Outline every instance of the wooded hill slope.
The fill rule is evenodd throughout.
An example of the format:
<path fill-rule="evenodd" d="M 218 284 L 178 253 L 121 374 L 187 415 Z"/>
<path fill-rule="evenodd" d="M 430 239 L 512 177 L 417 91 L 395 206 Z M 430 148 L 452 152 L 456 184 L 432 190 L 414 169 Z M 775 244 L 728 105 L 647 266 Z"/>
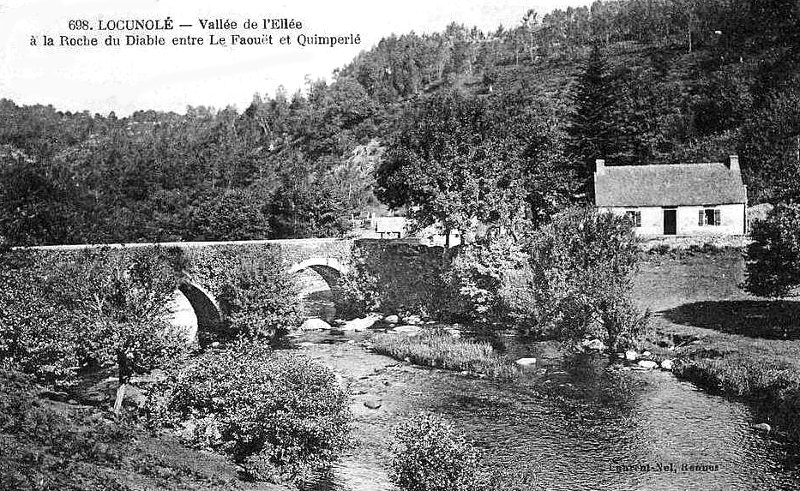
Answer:
<path fill-rule="evenodd" d="M 410 152 L 425 158 L 431 144 L 452 149 L 434 156 L 443 162 L 434 182 L 446 187 L 466 179 L 459 166 L 473 158 L 471 165 L 504 173 L 493 178 L 512 191 L 501 195 L 513 208 L 524 202 L 527 218 L 543 219 L 572 200 L 591 198 L 588 180 L 594 159 L 604 157 L 610 165 L 721 160 L 738 152 L 752 201 L 791 201 L 798 197 L 800 164 L 800 4 L 785 0 L 625 0 L 593 3 L 590 7 L 542 13 L 521 11 L 519 24 L 487 32 L 452 24 L 441 33 L 392 35 L 336 72 L 333 82 L 310 82 L 302 92 L 255 98 L 242 113 L 234 109 L 188 108 L 186 114 L 140 111 L 128 117 L 62 112 L 50 106 L 22 106 L 0 99 L 0 235 L 11 244 L 306 237 L 345 235 L 360 212 L 379 207 L 376 194 L 392 206 L 413 205 L 410 195 L 390 179 L 399 157 Z M 458 125 L 463 144 L 422 131 L 414 142 L 401 136 L 427 123 Z M 484 154 L 501 154 L 509 166 L 485 166 Z M 442 108 L 456 104 L 465 112 L 443 116 Z"/>

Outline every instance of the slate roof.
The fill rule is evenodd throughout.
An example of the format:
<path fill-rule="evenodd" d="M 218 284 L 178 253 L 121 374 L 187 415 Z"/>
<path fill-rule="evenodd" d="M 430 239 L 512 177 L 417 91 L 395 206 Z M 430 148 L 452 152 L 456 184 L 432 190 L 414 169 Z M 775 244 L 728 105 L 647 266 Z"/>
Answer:
<path fill-rule="evenodd" d="M 613 206 L 667 206 L 747 203 L 746 187 L 742 183 L 741 175 L 738 169 L 731 170 L 723 163 L 646 165 L 636 166 L 605 166 L 604 172 L 599 175 L 595 172 L 595 200 L 596 206 L 608 207 Z"/>

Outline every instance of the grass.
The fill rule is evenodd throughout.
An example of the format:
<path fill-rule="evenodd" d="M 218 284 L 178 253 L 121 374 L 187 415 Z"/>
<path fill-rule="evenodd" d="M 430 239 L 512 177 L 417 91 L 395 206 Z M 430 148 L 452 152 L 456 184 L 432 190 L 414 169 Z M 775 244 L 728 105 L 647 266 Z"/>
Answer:
<path fill-rule="evenodd" d="M 685 254 L 680 257 L 649 256 L 636 279 L 635 295 L 641 306 L 651 308 L 656 314 L 645 347 L 663 357 L 676 359 L 674 373 L 712 392 L 746 400 L 754 405 L 759 412 L 782 431 L 800 438 L 800 301 L 773 301 L 749 295 L 738 287 L 744 279 L 744 264 L 739 252 L 730 250 L 714 253 Z"/>
<path fill-rule="evenodd" d="M 407 360 L 414 364 L 456 371 L 466 371 L 472 373 L 485 375 L 494 378 L 513 378 L 519 373 L 519 369 L 513 361 L 506 357 L 496 353 L 490 344 L 483 342 L 453 337 L 446 332 L 433 331 L 412 337 L 395 334 L 380 334 L 373 337 L 372 342 L 373 350 L 377 353 L 387 355 L 399 360 Z"/>

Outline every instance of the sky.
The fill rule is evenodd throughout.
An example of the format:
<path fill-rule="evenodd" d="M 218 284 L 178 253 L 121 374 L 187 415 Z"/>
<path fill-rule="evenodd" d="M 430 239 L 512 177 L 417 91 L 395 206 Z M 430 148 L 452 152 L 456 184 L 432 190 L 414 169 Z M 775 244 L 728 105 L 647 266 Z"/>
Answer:
<path fill-rule="evenodd" d="M 386 2 L 363 0 L 322 1 L 318 0 L 195 0 L 190 2 L 174 0 L 0 0 L 0 98 L 10 99 L 19 104 L 50 104 L 63 111 L 115 112 L 119 116 L 146 109 L 184 112 L 188 105 L 221 108 L 231 105 L 243 110 L 256 94 L 271 96 L 280 85 L 290 93 L 304 87 L 306 79 L 331 79 L 333 70 L 347 64 L 361 51 L 370 49 L 385 36 L 410 32 L 423 33 L 442 31 L 450 21 L 494 31 L 499 25 L 516 26 L 530 7 L 542 15 L 554 9 L 590 4 L 590 0 L 405 0 Z M 101 23 L 125 19 L 164 19 L 168 16 L 176 26 L 172 31 L 152 31 L 166 39 L 164 46 L 104 46 L 104 40 L 110 33 L 119 37 L 124 45 L 128 34 L 148 34 L 144 32 L 101 31 Z M 296 36 L 301 33 L 305 35 L 336 36 L 360 35 L 361 45 L 297 47 Z M 244 30 L 242 24 L 247 19 L 260 19 L 288 18 L 303 22 L 302 31 Z M 271 46 L 230 46 L 230 35 L 258 36 L 271 33 L 275 44 Z M 231 19 L 240 23 L 236 30 L 203 30 L 198 19 Z M 99 40 L 100 46 L 73 47 L 59 46 L 62 35 L 80 39 L 86 34 Z M 205 37 L 205 46 L 171 46 L 172 37 Z M 228 46 L 207 45 L 211 34 L 228 37 Z M 70 30 L 70 21 L 86 20 L 92 31 Z M 279 36 L 292 33 L 292 46 L 279 45 Z M 43 35 L 54 38 L 55 46 L 42 46 Z M 38 43 L 31 47 L 32 37 Z"/>

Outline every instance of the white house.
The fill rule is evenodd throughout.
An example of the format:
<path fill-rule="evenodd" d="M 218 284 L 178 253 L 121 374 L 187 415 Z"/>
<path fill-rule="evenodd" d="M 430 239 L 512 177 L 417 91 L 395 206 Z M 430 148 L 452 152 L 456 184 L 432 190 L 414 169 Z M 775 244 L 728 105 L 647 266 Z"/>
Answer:
<path fill-rule="evenodd" d="M 746 234 L 747 192 L 741 178 L 738 156 L 730 156 L 728 163 L 708 163 L 628 166 L 606 166 L 604 160 L 597 160 L 594 176 L 595 204 L 598 210 L 629 216 L 636 226 L 636 232 L 641 235 L 672 235 L 687 236 L 710 235 L 742 235 Z"/>

